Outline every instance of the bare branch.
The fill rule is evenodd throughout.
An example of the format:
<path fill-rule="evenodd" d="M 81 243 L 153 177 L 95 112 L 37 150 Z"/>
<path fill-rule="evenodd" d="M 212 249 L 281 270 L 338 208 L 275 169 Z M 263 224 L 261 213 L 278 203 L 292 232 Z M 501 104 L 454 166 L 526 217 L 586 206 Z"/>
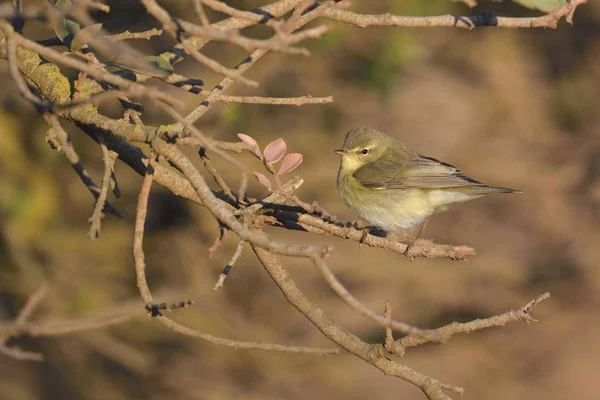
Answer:
<path fill-rule="evenodd" d="M 239 241 L 238 245 L 234 254 L 231 259 L 218 277 L 216 284 L 212 288 L 213 291 L 217 291 L 221 287 L 222 287 L 226 278 L 230 272 L 235 263 L 241 254 L 243 249 L 244 241 Z"/>
<path fill-rule="evenodd" d="M 251 12 L 243 11 L 237 9 L 229 6 L 225 2 L 214 0 L 195 0 L 195 3 L 203 3 L 212 9 L 229 15 L 235 17 L 247 20 L 256 23 L 265 23 L 268 25 L 272 25 L 273 20 L 269 19 L 265 20 L 265 16 L 260 14 Z"/>
<path fill-rule="evenodd" d="M 101 220 L 103 216 L 103 211 L 105 207 L 108 190 L 113 180 L 115 162 L 118 157 L 118 153 L 107 149 L 103 137 L 99 136 L 98 141 L 102 151 L 104 166 L 104 175 L 102 181 L 100 192 L 97 198 L 93 213 L 89 220 L 90 228 L 88 235 L 92 241 L 99 237 L 101 225 Z"/>
<path fill-rule="evenodd" d="M 143 248 L 144 225 L 146 220 L 148 196 L 152 185 L 156 162 L 155 157 L 150 157 L 147 171 L 139 193 L 134 232 L 133 253 L 136 271 L 137 286 L 147 309 L 152 309 L 153 303 L 152 295 L 148 286 L 145 274 L 145 257 Z M 255 349 L 295 353 L 305 353 L 322 355 L 337 354 L 340 350 L 336 348 L 330 349 L 324 349 L 290 346 L 258 342 L 238 341 L 226 339 L 208 334 L 182 325 L 158 313 L 155 318 L 172 330 L 187 336 L 198 338 L 211 343 L 224 346 L 231 347 L 235 349 Z"/>
<path fill-rule="evenodd" d="M 382 326 L 389 327 L 403 333 L 426 338 L 428 341 L 441 342 L 446 340 L 445 336 L 440 332 L 424 330 L 418 328 L 410 325 L 403 322 L 391 320 L 372 311 L 350 294 L 347 290 L 335 276 L 327 266 L 322 257 L 312 257 L 313 263 L 321 273 L 325 280 L 332 290 L 354 310 L 366 317 L 376 322 Z"/>
<path fill-rule="evenodd" d="M 267 21 L 273 18 L 278 18 L 282 16 L 304 0 L 279 0 L 267 5 L 256 9 L 256 14 L 261 16 L 263 20 Z M 254 21 L 244 18 L 233 17 L 211 25 L 211 28 L 224 31 L 240 29 L 256 24 Z M 197 49 L 201 48 L 211 40 L 209 38 L 193 36 L 184 40 L 184 44 L 191 45 Z M 175 50 L 172 54 L 175 59 L 177 58 L 178 50 L 180 51 L 184 49 L 182 44 L 175 45 Z"/>
<path fill-rule="evenodd" d="M 34 352 L 30 352 L 21 350 L 15 347 L 9 347 L 4 343 L 0 341 L 0 353 L 12 358 L 23 361 L 41 361 L 45 358 L 42 354 Z"/>
<path fill-rule="evenodd" d="M 391 322 L 392 318 L 392 307 L 390 301 L 386 300 L 385 302 L 384 313 L 384 318 L 388 321 L 388 326 L 385 327 L 385 347 L 388 352 L 392 345 L 394 340 L 393 337 L 393 332 L 391 327 L 389 324 Z"/>
<path fill-rule="evenodd" d="M 191 183 L 202 202 L 209 209 L 216 219 L 224 224 L 233 231 L 243 240 L 277 253 L 292 256 L 299 256 L 303 257 L 326 254 L 332 250 L 331 246 L 318 246 L 286 244 L 275 242 L 266 235 L 257 233 L 242 225 L 235 217 L 228 208 L 223 205 L 213 194 L 208 187 L 202 176 L 186 156 L 175 147 L 164 143 L 156 143 L 158 152 L 174 164 L 183 174 L 187 180 Z"/>
<path fill-rule="evenodd" d="M 218 101 L 217 97 L 230 86 L 235 82 L 230 78 L 225 78 L 221 83 L 214 88 L 203 102 L 186 117 L 186 121 L 192 124 L 198 120 L 208 109 L 213 101 Z M 297 29 L 320 16 L 333 4 L 329 3 L 319 7 L 303 16 L 295 22 L 291 29 Z M 235 69 L 243 73 L 248 69 L 257 61 L 266 54 L 268 50 L 260 48 L 252 52 L 252 54 L 239 64 Z M 236 20 L 227 20 L 231 23 L 238 23 L 242 26 L 246 26 L 247 21 L 242 19 Z M 216 24 L 213 27 L 220 29 L 229 25 L 224 23 L 222 25 Z M 293 3 L 293 8 L 303 0 L 301 0 L 288 3 Z M 193 41 L 192 45 L 198 47 L 199 43 Z M 178 129 L 183 129 L 183 125 L 178 125 Z M 283 0 L 280 3 L 286 2 Z"/>
<path fill-rule="evenodd" d="M 171 36 L 176 37 L 177 35 L 178 29 L 177 25 L 167 11 L 163 8 L 159 6 L 155 0 L 140 0 L 150 15 L 157 19 L 162 25 L 164 30 L 168 32 Z"/>
<path fill-rule="evenodd" d="M 251 87 L 257 87 L 259 83 L 255 81 L 242 76 L 238 70 L 232 69 L 227 68 L 222 65 L 216 61 L 206 56 L 197 50 L 193 47 L 188 45 L 184 45 L 185 50 L 195 59 L 212 70 L 217 73 L 233 79 Z"/>
<path fill-rule="evenodd" d="M 131 32 L 127 30 L 121 33 L 109 36 L 110 39 L 117 40 L 147 39 L 148 40 L 155 36 L 159 36 L 162 35 L 163 31 L 155 28 L 149 30 L 141 32 Z"/>
<path fill-rule="evenodd" d="M 203 7 L 201 0 L 193 0 L 194 7 L 195 11 L 199 18 L 201 22 L 202 26 L 207 27 L 210 25 L 210 22 Z"/>
<path fill-rule="evenodd" d="M 309 56 L 310 54 L 307 49 L 301 48 L 291 47 L 292 45 L 308 38 L 318 37 L 328 31 L 328 27 L 320 26 L 311 30 L 310 34 L 304 34 L 290 35 L 283 39 L 276 37 L 267 40 L 253 39 L 242 36 L 236 31 L 222 31 L 211 27 L 207 28 L 182 20 L 178 20 L 179 25 L 187 32 L 198 37 L 205 37 L 212 40 L 226 41 L 239 46 L 249 51 L 257 49 L 261 49 L 277 51 L 289 54 Z"/>
<path fill-rule="evenodd" d="M 203 102 L 184 118 L 190 124 L 194 123 L 207 112 L 212 102 L 217 101 L 217 96 L 219 95 L 235 82 L 233 78 L 226 77 L 209 93 Z M 267 53 L 267 50 L 262 49 L 258 49 L 253 52 L 235 68 L 241 74 L 247 70 L 259 59 Z M 183 130 L 184 125 L 180 123 L 175 127 L 179 130 Z"/>
<path fill-rule="evenodd" d="M 359 14 L 332 8 L 325 11 L 323 17 L 361 27 L 372 26 L 385 26 L 408 27 L 414 28 L 419 27 L 453 27 L 471 29 L 478 27 L 486 27 L 491 26 L 505 28 L 556 28 L 560 19 L 565 18 L 568 23 L 572 23 L 572 17 L 576 7 L 587 2 L 587 0 L 568 0 L 564 5 L 543 16 L 526 18 L 512 17 L 497 17 L 490 13 L 479 16 L 454 16 L 450 15 L 419 17 L 407 16 L 398 16 L 389 14 L 371 15 Z"/>
<path fill-rule="evenodd" d="M 114 308 L 114 311 L 103 316 L 86 318 L 77 320 L 51 323 L 38 323 L 28 322 L 20 324 L 0 324 L 0 337 L 10 337 L 24 334 L 35 337 L 55 336 L 79 332 L 89 330 L 103 328 L 121 323 L 137 315 L 142 315 L 139 307 L 134 309 L 128 304 Z"/>
<path fill-rule="evenodd" d="M 531 315 L 535 306 L 542 301 L 550 298 L 550 293 L 546 292 L 519 309 L 509 311 L 502 314 L 484 319 L 479 319 L 464 323 L 454 322 L 448 325 L 432 330 L 441 334 L 448 339 L 456 334 L 463 333 L 470 333 L 479 330 L 494 327 L 503 326 L 508 323 L 521 321 L 532 322 L 536 321 Z M 409 335 L 395 341 L 392 346 L 394 355 L 403 353 L 405 349 L 429 342 L 420 336 L 420 338 L 414 335 Z"/>
<path fill-rule="evenodd" d="M 273 254 L 268 251 L 255 246 L 251 246 L 265 269 L 277 285 L 290 304 L 291 304 L 317 327 L 324 335 L 347 351 L 381 370 L 384 374 L 398 377 L 417 386 L 431 399 L 450 399 L 443 393 L 442 389 L 452 390 L 462 394 L 463 389 L 441 383 L 433 378 L 426 376 L 384 357 L 385 351 L 382 345 L 369 345 L 354 335 L 338 325 L 318 306 L 308 299 L 296 285 L 288 273 Z"/>
<path fill-rule="evenodd" d="M 157 89 L 139 84 L 123 78 L 119 76 L 88 65 L 76 59 L 65 56 L 50 48 L 40 45 L 17 34 L 14 34 L 14 39 L 17 44 L 51 61 L 85 72 L 90 76 L 100 81 L 104 81 L 125 89 L 129 89 L 132 96 L 145 96 L 163 101 L 169 104 L 179 105 L 182 103 L 177 100 Z"/>
<path fill-rule="evenodd" d="M 17 324 L 22 324 L 26 322 L 37 308 L 46 295 L 48 291 L 48 287 L 47 283 L 43 282 L 40 286 L 37 291 L 32 294 L 27 301 L 24 307 L 22 308 L 14 322 Z"/>
<path fill-rule="evenodd" d="M 230 198 L 232 202 L 236 202 L 236 196 L 232 193 L 230 189 L 216 169 L 213 167 L 211 162 L 206 154 L 206 149 L 202 147 L 199 152 L 200 157 L 205 168 L 211 175 L 215 181 L 223 191 L 225 195 L 226 195 Z"/>
<path fill-rule="evenodd" d="M 224 103 L 256 104 L 281 105 L 287 105 L 300 106 L 308 104 L 322 104 L 331 103 L 334 101 L 332 96 L 324 97 L 319 97 L 305 96 L 286 98 L 263 97 L 259 96 L 239 96 L 217 95 L 213 97 L 215 101 L 220 101 Z"/>
<path fill-rule="evenodd" d="M 95 198 L 97 200 L 100 195 L 100 190 L 98 187 L 90 177 L 86 171 L 72 145 L 69 137 L 60 124 L 57 117 L 54 115 L 45 115 L 44 117 L 51 126 L 67 158 L 82 181 Z M 110 213 L 122 218 L 122 214 L 113 206 L 108 202 L 104 202 L 104 208 Z"/>

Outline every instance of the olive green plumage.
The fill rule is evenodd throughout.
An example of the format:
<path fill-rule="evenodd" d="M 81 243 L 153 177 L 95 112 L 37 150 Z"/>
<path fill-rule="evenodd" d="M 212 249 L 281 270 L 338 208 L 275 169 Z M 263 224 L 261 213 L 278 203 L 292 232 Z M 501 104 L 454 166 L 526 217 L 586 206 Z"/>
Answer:
<path fill-rule="evenodd" d="M 434 213 L 445 210 L 449 204 L 471 200 L 490 193 L 517 193 L 521 191 L 513 189 L 487 185 L 465 175 L 452 165 L 419 154 L 392 138 L 376 130 L 362 127 L 350 130 L 346 135 L 343 147 L 335 151 L 342 156 L 337 182 L 338 192 L 343 202 L 370 224 L 389 231 L 395 231 L 410 228 L 422 224 Z"/>

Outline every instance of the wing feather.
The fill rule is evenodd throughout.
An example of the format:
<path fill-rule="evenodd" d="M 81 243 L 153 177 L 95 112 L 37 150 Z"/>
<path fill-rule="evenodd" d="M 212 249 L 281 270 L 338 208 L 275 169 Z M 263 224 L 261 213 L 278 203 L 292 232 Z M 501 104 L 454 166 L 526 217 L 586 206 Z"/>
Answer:
<path fill-rule="evenodd" d="M 465 175 L 456 167 L 429 157 L 419 156 L 417 158 L 403 162 L 392 160 L 379 160 L 365 165 L 357 170 L 354 174 L 354 178 L 358 180 L 363 186 L 374 189 L 398 189 L 421 188 L 430 189 L 460 187 L 489 187 Z"/>

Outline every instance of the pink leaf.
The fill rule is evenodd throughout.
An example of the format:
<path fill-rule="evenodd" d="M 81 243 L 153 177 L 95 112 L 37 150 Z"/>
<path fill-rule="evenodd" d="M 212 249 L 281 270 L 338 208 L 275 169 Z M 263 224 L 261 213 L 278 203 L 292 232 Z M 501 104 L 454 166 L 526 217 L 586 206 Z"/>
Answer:
<path fill-rule="evenodd" d="M 280 138 L 272 142 L 267 145 L 264 150 L 264 156 L 267 161 L 271 163 L 275 163 L 279 161 L 283 156 L 286 152 L 287 148 L 285 141 L 281 138 Z"/>
<path fill-rule="evenodd" d="M 290 153 L 285 156 L 283 160 L 279 170 L 278 175 L 282 175 L 286 173 L 290 172 L 295 169 L 301 164 L 303 160 L 303 156 L 299 153 Z"/>
<path fill-rule="evenodd" d="M 258 144 L 253 138 L 247 135 L 242 133 L 238 133 L 237 136 L 244 142 L 252 146 L 251 151 L 254 155 L 260 159 L 262 159 L 263 158 Z"/>
<path fill-rule="evenodd" d="M 270 192 L 272 187 L 270 180 L 264 175 L 258 172 L 253 172 L 252 174 L 256 177 L 260 184 L 264 185 Z"/>

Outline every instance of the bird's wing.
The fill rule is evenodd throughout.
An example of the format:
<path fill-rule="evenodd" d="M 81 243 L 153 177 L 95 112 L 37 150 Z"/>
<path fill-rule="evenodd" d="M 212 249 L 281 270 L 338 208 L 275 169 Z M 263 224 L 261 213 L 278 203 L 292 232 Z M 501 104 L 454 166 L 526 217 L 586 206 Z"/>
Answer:
<path fill-rule="evenodd" d="M 358 180 L 363 186 L 374 189 L 397 189 L 420 188 L 428 189 L 458 187 L 486 187 L 488 186 L 465 175 L 458 169 L 450 164 L 444 163 L 432 158 L 421 156 L 403 163 L 392 160 L 379 160 L 365 165 L 358 169 L 354 174 L 354 178 Z"/>

